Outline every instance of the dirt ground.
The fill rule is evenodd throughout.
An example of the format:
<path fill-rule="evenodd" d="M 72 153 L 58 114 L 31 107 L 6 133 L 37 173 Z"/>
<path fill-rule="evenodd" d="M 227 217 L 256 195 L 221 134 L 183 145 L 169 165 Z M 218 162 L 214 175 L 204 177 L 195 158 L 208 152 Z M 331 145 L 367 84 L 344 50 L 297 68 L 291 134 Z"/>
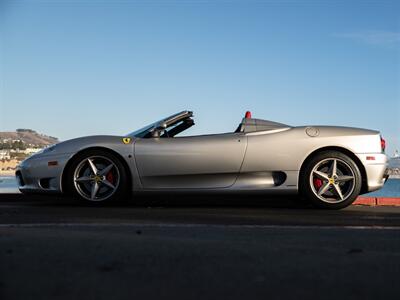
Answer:
<path fill-rule="evenodd" d="M 0 175 L 7 176 L 13 176 L 15 173 L 15 169 L 19 162 L 18 160 L 14 159 L 10 160 L 6 160 L 4 161 L 0 160 Z M 6 169 L 11 168 L 8 170 Z"/>

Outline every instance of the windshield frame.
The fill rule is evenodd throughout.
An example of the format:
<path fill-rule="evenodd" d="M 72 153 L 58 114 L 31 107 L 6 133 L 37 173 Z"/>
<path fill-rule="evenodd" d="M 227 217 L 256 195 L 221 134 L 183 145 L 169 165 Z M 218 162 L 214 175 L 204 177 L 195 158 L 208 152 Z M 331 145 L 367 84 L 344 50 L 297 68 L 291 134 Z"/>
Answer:
<path fill-rule="evenodd" d="M 162 119 L 158 121 L 145 126 L 126 135 L 127 137 L 138 138 L 142 138 L 146 136 L 150 132 L 158 127 L 162 124 L 165 123 L 167 127 L 175 123 L 191 117 L 194 115 L 191 111 L 182 111 L 178 113 L 176 113 L 166 118 Z"/>

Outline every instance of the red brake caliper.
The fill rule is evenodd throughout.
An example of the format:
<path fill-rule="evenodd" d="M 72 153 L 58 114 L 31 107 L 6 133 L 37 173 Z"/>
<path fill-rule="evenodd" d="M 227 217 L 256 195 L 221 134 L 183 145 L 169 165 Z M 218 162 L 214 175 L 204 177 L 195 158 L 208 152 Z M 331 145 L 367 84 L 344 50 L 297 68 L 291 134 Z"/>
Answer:
<path fill-rule="evenodd" d="M 107 181 L 108 181 L 113 184 L 114 184 L 114 178 L 112 173 L 111 171 L 107 173 L 106 177 Z"/>
<path fill-rule="evenodd" d="M 313 181 L 314 186 L 317 190 L 318 189 L 323 185 L 323 181 L 322 180 L 318 178 L 314 178 Z"/>

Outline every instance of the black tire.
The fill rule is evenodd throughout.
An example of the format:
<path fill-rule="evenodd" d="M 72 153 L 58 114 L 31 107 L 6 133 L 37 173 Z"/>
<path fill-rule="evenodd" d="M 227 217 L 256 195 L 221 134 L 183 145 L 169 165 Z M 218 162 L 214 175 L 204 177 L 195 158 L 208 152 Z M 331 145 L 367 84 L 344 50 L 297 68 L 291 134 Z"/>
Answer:
<path fill-rule="evenodd" d="M 67 191 L 74 199 L 82 201 L 88 204 L 101 205 L 99 204 L 114 202 L 124 199 L 128 194 L 128 190 L 129 186 L 128 181 L 128 174 L 123 164 L 117 156 L 110 152 L 96 149 L 92 149 L 81 153 L 74 157 L 72 163 L 67 170 L 66 175 Z M 118 180 L 115 184 L 115 188 L 108 197 L 106 193 L 103 200 L 101 197 L 98 199 L 88 199 L 88 197 L 84 197 L 85 192 L 89 192 L 85 187 L 87 186 L 75 182 L 75 178 L 77 170 L 89 159 L 94 160 L 95 165 L 97 160 L 104 159 L 104 163 L 109 162 L 113 164 L 112 172 L 116 175 L 118 175 Z M 109 187 L 104 185 L 102 182 L 99 182 L 99 192 Z M 86 184 L 94 184 L 95 180 L 92 180 Z M 101 177 L 107 177 L 105 175 Z"/>
<path fill-rule="evenodd" d="M 356 163 L 348 156 L 338 151 L 325 151 L 317 154 L 307 160 L 300 174 L 299 183 L 299 192 L 304 199 L 310 202 L 314 207 L 326 209 L 342 209 L 352 204 L 360 193 L 362 185 L 362 175 Z M 318 166 L 328 168 L 329 160 L 336 161 L 337 168 L 342 174 L 334 179 L 332 174 L 329 180 L 325 181 L 325 179 L 321 180 L 322 183 L 314 180 L 319 180 L 319 175 L 315 175 Z M 343 170 L 348 172 L 347 176 L 348 178 L 352 177 L 355 179 L 350 179 L 348 183 L 338 180 L 346 177 L 345 172 L 340 171 L 339 165 Z M 319 193 L 326 186 L 328 189 L 325 194 L 319 195 Z M 346 194 L 342 194 L 341 186 L 342 187 L 346 188 Z M 339 185 L 340 193 L 336 192 Z M 333 196 L 325 196 L 327 193 Z M 335 202 L 335 197 L 338 198 Z"/>

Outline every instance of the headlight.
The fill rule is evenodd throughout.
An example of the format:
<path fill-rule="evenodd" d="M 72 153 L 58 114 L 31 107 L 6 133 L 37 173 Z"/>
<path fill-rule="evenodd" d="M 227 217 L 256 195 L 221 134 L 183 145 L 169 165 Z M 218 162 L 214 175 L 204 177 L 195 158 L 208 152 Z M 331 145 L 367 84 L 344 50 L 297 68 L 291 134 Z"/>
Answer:
<path fill-rule="evenodd" d="M 43 154 L 54 151 L 56 146 L 57 145 L 52 145 L 50 146 L 49 146 L 45 148 L 44 148 L 37 152 L 32 155 L 31 156 L 31 157 L 41 154 Z"/>
<path fill-rule="evenodd" d="M 45 148 L 41 150 L 43 154 L 44 153 L 50 152 L 55 150 L 56 145 L 52 145 L 50 146 Z"/>

